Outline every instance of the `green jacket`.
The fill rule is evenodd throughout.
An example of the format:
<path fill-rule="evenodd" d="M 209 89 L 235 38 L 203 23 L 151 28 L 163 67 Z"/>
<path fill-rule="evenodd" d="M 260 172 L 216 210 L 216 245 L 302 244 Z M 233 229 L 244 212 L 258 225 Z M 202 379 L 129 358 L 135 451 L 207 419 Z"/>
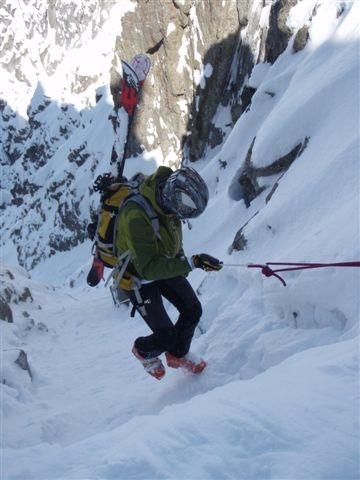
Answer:
<path fill-rule="evenodd" d="M 128 271 L 142 279 L 151 280 L 159 280 L 188 274 L 192 269 L 184 256 L 182 246 L 182 229 L 181 222 L 176 215 L 165 213 L 156 202 L 156 188 L 157 180 L 163 177 L 167 178 L 173 171 L 167 167 L 159 167 L 155 173 L 147 177 L 138 190 L 150 203 L 157 214 L 159 219 L 161 240 L 157 237 L 150 220 L 142 207 L 135 202 L 129 201 L 120 212 L 117 224 L 116 239 L 116 246 L 118 254 L 130 251 L 131 257 Z"/>

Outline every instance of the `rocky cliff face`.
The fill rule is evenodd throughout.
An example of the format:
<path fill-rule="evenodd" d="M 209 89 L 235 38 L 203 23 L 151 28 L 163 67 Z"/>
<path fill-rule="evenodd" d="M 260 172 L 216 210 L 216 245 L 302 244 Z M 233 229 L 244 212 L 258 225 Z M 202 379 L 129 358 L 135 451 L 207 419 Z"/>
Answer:
<path fill-rule="evenodd" d="M 273 25 L 268 27 L 267 18 L 270 11 L 270 1 L 230 0 L 225 2 L 206 0 L 201 2 L 160 0 L 155 11 L 152 2 L 138 2 L 138 8 L 124 16 L 123 34 L 117 38 L 116 49 L 118 53 L 144 51 L 152 56 L 152 83 L 145 88 L 144 103 L 146 107 L 138 117 L 135 133 L 143 142 L 147 149 L 160 147 L 171 164 L 179 164 L 179 153 L 193 161 L 201 158 L 208 147 L 212 148 L 222 143 L 227 131 L 216 124 L 216 113 L 224 109 L 230 109 L 227 127 L 231 128 L 243 110 L 242 93 L 245 81 L 255 64 L 260 61 L 274 60 L 285 47 L 292 31 L 282 32 L 276 22 L 285 7 L 295 2 L 278 2 L 282 8 L 272 8 Z M 150 140 L 143 135 L 150 130 L 156 134 Z M 280 31 L 282 35 L 283 45 L 276 48 Z"/>
<path fill-rule="evenodd" d="M 179 164 L 179 152 L 192 161 L 201 158 L 207 149 L 221 144 L 227 132 L 216 124 L 216 113 L 228 108 L 230 115 L 228 125 L 230 129 L 248 105 L 248 93 L 246 89 L 246 80 L 257 62 L 273 62 L 284 51 L 293 32 L 286 24 L 290 9 L 298 0 L 280 0 L 275 2 L 254 0 L 229 0 L 225 2 L 206 0 L 195 2 L 188 0 L 178 1 L 160 0 L 155 10 L 152 2 L 140 1 L 136 9 L 124 16 L 123 34 L 117 38 L 116 49 L 119 53 L 144 51 L 152 56 L 152 83 L 145 89 L 144 102 L 146 106 L 138 117 L 136 133 L 148 149 L 160 146 L 170 163 Z M 150 130 L 156 133 L 150 141 L 143 134 Z"/>
<path fill-rule="evenodd" d="M 160 147 L 168 157 L 171 163 L 175 164 L 179 162 L 179 153 L 185 145 L 191 159 L 195 160 L 203 154 L 205 142 L 209 135 L 211 122 L 225 88 L 237 43 L 239 26 L 236 0 L 227 1 L 226 8 L 221 8 L 221 3 L 208 0 L 202 2 L 174 1 L 160 0 L 155 11 L 152 2 L 139 2 L 137 9 L 124 17 L 124 31 L 130 32 L 117 39 L 116 50 L 120 52 L 133 51 L 146 51 L 152 56 L 152 83 L 145 89 L 144 104 L 153 106 L 144 110 L 143 114 L 138 118 L 137 135 L 143 139 L 142 133 L 150 127 L 155 133 L 152 146 L 145 138 L 146 148 Z"/>
<path fill-rule="evenodd" d="M 183 158 L 196 161 L 210 149 L 220 145 L 244 110 L 249 106 L 254 89 L 247 86 L 247 80 L 255 64 L 262 62 L 273 62 L 286 47 L 293 33 L 286 23 L 288 12 L 297 0 L 232 0 L 220 1 L 166 0 L 129 2 L 129 11 L 124 12 L 124 6 L 96 0 L 57 3 L 38 0 L 14 4 L 9 0 L 5 0 L 0 7 L 2 29 L 0 51 L 2 67 L 8 81 L 2 88 L 0 103 L 2 140 L 1 161 L 3 168 L 1 210 L 10 213 L 2 216 L 3 243 L 13 243 L 21 265 L 31 268 L 42 259 L 60 250 L 66 250 L 84 241 L 91 202 L 91 188 L 83 190 L 76 187 L 80 175 L 90 186 L 100 163 L 106 164 L 106 156 L 111 150 L 111 136 L 109 136 L 109 152 L 99 152 L 93 144 L 90 148 L 90 137 L 101 129 L 99 123 L 106 122 L 110 106 L 101 101 L 95 106 L 96 87 L 110 81 L 111 61 L 115 53 L 126 60 L 142 50 L 151 57 L 152 66 L 138 111 L 130 151 L 161 149 L 166 164 L 178 166 Z M 94 61 L 98 62 L 97 73 L 77 66 L 65 69 L 74 50 L 80 51 L 86 43 L 94 45 Z M 55 78 L 61 65 L 66 73 L 57 79 L 62 86 L 60 100 L 52 98 L 43 82 Z M 15 88 L 26 93 L 21 113 L 8 102 L 7 89 Z M 71 101 L 61 101 L 65 98 L 83 98 L 81 109 Z M 306 41 L 306 28 L 297 44 L 300 49 Z M 101 37 L 102 49 L 95 49 Z"/>

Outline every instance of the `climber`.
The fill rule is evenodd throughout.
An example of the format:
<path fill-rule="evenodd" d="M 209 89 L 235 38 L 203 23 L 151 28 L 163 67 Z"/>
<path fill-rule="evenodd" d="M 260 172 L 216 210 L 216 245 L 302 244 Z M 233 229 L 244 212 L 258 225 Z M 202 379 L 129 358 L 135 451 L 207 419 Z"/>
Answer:
<path fill-rule="evenodd" d="M 182 245 L 182 220 L 197 217 L 205 210 L 208 200 L 208 189 L 203 179 L 193 168 L 185 167 L 175 171 L 167 167 L 162 166 L 153 174 L 147 177 L 139 187 L 139 192 L 150 204 L 155 214 L 151 220 L 144 209 L 135 201 L 128 201 L 118 216 L 115 238 L 118 255 L 128 251 L 130 260 L 126 269 L 127 274 L 131 276 L 131 286 L 126 292 L 135 309 L 139 312 L 152 332 L 150 335 L 137 338 L 131 351 L 151 376 L 160 379 L 165 375 L 165 368 L 159 356 L 164 352 L 168 367 L 187 369 L 194 373 L 200 373 L 206 366 L 205 361 L 196 359 L 188 353 L 194 332 L 202 313 L 202 307 L 195 292 L 185 276 L 195 268 L 200 268 L 210 272 L 222 269 L 222 264 L 218 259 L 206 254 L 199 254 L 186 257 Z M 163 304 L 163 298 L 175 306 L 179 313 L 177 321 L 173 324 Z M 153 228 L 154 216 L 158 219 L 159 230 L 157 235 Z"/>

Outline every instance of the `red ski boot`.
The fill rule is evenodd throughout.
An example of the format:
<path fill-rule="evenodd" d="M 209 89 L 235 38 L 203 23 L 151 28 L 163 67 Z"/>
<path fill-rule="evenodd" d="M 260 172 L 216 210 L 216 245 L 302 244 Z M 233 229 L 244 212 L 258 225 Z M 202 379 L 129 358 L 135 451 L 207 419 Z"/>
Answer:
<path fill-rule="evenodd" d="M 148 374 L 159 380 L 161 380 L 165 374 L 165 369 L 163 364 L 161 360 L 157 357 L 146 359 L 141 356 L 134 345 L 132 349 L 132 352 L 137 359 L 141 362 L 144 368 Z"/>
<path fill-rule="evenodd" d="M 168 352 L 165 352 L 166 361 L 168 366 L 172 368 L 182 368 L 192 373 L 201 373 L 205 368 L 207 364 L 204 360 L 198 359 L 194 356 L 190 354 L 180 358 L 172 355 Z"/>

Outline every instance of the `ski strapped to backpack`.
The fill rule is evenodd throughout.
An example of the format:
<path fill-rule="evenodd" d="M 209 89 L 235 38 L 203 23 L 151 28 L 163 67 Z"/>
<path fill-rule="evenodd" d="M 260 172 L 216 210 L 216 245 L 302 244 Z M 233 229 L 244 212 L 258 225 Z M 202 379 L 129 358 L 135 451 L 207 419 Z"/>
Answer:
<path fill-rule="evenodd" d="M 119 178 L 123 176 L 124 165 L 133 123 L 137 106 L 140 100 L 142 87 L 151 67 L 149 56 L 142 54 L 137 54 L 129 63 L 118 58 L 116 62 L 120 68 L 119 76 L 122 77 L 121 87 L 114 85 L 113 99 L 114 97 L 114 110 L 112 114 L 109 118 L 111 119 L 114 131 L 114 142 L 110 162 L 110 171 Z"/>
<path fill-rule="evenodd" d="M 140 99 L 142 87 L 151 67 L 150 58 L 145 54 L 141 53 L 134 56 L 129 63 L 122 60 L 116 55 L 116 68 L 118 79 L 110 86 L 114 102 L 114 107 L 112 115 L 109 118 L 112 122 L 114 133 L 114 141 L 111 155 L 109 173 L 101 176 L 95 181 L 94 190 L 104 193 L 108 186 L 112 183 L 114 183 L 116 178 L 124 184 L 128 181 L 123 176 L 125 159 L 133 122 L 137 105 Z M 91 286 L 95 286 L 103 279 L 104 265 L 100 257 L 96 256 L 96 244 L 95 246 L 93 262 L 87 277 L 87 283 Z M 106 266 L 113 267 L 114 261 L 111 248 L 107 252 L 108 247 L 104 244 L 102 257 L 105 257 Z M 97 221 L 93 221 L 87 228 L 89 236 L 93 241 L 97 232 Z M 103 243 L 113 245 L 113 238 L 106 237 Z"/>

